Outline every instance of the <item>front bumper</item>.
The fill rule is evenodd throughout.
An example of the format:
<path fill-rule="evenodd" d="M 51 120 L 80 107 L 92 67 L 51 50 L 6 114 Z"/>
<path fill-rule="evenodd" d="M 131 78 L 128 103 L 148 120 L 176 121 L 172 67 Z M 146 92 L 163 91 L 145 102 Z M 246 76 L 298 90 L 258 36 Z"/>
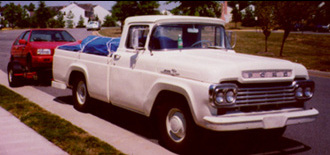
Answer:
<path fill-rule="evenodd" d="M 233 131 L 251 129 L 265 129 L 280 128 L 288 125 L 304 123 L 310 122 L 314 121 L 319 113 L 316 109 L 305 110 L 301 108 L 292 108 L 288 109 L 278 110 L 263 112 L 256 112 L 246 113 L 230 114 L 218 116 L 206 116 L 202 118 L 206 121 L 206 128 L 217 131 Z"/>
<path fill-rule="evenodd" d="M 33 67 L 40 68 L 38 67 L 45 68 L 51 68 L 52 66 L 53 58 L 54 57 L 50 55 L 48 56 L 33 56 L 32 59 L 32 67 Z"/>

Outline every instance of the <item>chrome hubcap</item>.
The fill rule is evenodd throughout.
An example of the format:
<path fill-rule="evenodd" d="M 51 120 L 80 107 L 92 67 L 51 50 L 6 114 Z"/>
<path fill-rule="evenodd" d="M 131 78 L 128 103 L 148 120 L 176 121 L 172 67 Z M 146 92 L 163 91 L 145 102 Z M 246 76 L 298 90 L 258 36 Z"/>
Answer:
<path fill-rule="evenodd" d="M 166 125 L 167 131 L 171 139 L 176 142 L 181 142 L 184 138 L 186 134 L 186 121 L 182 112 L 178 109 L 174 108 L 175 109 L 171 109 L 168 114 L 166 120 Z"/>
<path fill-rule="evenodd" d="M 13 72 L 10 68 L 8 75 L 8 80 L 11 84 L 13 77 Z"/>
<path fill-rule="evenodd" d="M 85 104 L 87 94 L 86 87 L 85 83 L 82 81 L 80 81 L 77 86 L 77 92 L 76 92 L 78 103 L 81 105 Z"/>

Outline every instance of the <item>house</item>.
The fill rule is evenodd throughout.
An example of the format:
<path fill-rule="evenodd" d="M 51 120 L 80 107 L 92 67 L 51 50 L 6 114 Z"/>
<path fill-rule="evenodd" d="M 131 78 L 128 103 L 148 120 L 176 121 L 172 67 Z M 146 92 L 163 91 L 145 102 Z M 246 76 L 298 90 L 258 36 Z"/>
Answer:
<path fill-rule="evenodd" d="M 57 9 L 57 10 L 62 12 L 64 16 L 64 21 L 66 21 L 66 27 L 68 27 L 68 20 L 72 20 L 73 27 L 75 27 L 77 26 L 79 21 L 80 21 L 80 15 L 84 20 L 84 25 L 87 25 L 89 19 L 91 20 L 95 20 L 97 16 L 99 20 L 102 25 L 104 21 L 104 19 L 107 15 L 111 16 L 111 13 L 107 10 L 99 5 L 85 4 L 79 4 L 74 2 L 66 6 L 62 6 L 50 7 L 53 9 Z M 74 17 L 71 19 L 68 18 L 70 13 Z M 55 16 L 54 18 L 56 19 L 57 17 Z"/>

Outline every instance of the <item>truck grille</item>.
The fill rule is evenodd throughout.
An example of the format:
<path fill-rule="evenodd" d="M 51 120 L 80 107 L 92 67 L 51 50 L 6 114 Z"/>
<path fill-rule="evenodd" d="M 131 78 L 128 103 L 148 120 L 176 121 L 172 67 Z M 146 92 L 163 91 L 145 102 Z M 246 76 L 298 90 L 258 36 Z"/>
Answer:
<path fill-rule="evenodd" d="M 279 86 L 271 87 L 273 86 L 253 88 L 252 87 L 242 88 L 238 88 L 238 90 L 236 102 L 236 106 L 242 107 L 245 106 L 254 106 L 259 105 L 257 106 L 263 105 L 276 104 L 280 104 L 295 103 L 296 101 L 295 95 L 294 92 L 294 85 L 290 85 L 286 86 Z"/>
<path fill-rule="evenodd" d="M 240 84 L 236 83 L 238 87 L 237 92 L 236 105 L 218 108 L 218 115 L 227 114 L 225 113 L 238 111 L 243 112 L 248 112 L 274 110 L 278 110 L 283 108 L 304 107 L 304 102 L 298 102 L 295 97 L 295 85 L 291 81 L 287 83 L 283 83 L 261 84 Z"/>

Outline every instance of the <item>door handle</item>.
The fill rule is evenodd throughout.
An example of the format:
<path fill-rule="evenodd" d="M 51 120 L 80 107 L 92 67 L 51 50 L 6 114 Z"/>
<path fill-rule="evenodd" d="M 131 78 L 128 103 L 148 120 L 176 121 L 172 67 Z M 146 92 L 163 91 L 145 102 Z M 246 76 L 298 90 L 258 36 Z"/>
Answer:
<path fill-rule="evenodd" d="M 122 57 L 120 55 L 116 54 L 114 54 L 114 60 L 118 60 Z"/>

